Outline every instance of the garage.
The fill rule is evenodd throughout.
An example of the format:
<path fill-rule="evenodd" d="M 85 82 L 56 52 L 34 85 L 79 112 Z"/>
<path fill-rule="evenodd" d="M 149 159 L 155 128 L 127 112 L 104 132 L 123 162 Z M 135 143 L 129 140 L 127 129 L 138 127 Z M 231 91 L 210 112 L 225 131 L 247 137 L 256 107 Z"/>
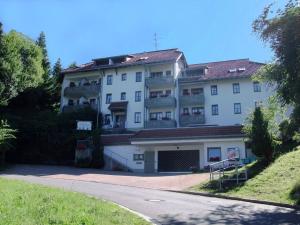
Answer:
<path fill-rule="evenodd" d="M 186 172 L 191 171 L 191 168 L 199 168 L 199 150 L 179 150 L 175 151 L 158 151 L 158 172 Z"/>

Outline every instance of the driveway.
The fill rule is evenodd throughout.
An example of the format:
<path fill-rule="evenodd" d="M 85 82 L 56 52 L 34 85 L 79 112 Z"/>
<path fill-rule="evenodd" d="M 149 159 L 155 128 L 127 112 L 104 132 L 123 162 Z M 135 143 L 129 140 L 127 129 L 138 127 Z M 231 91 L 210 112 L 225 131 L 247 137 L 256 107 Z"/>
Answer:
<path fill-rule="evenodd" d="M 229 200 L 184 194 L 158 190 L 134 187 L 83 181 L 51 178 L 46 174 L 35 175 L 29 174 L 13 174 L 11 170 L 3 172 L 1 176 L 8 178 L 25 180 L 25 181 L 47 185 L 87 194 L 104 199 L 115 202 L 126 207 L 149 217 L 155 224 L 173 225 L 222 224 L 234 225 L 238 224 L 257 225 L 279 225 L 287 224 L 300 225 L 300 212 L 290 209 L 279 207 Z"/>
<path fill-rule="evenodd" d="M 30 165 L 15 165 L 5 172 L 12 174 L 26 175 L 30 175 L 42 177 L 46 178 L 59 179 L 79 181 L 85 181 L 119 185 L 123 185 L 135 187 L 155 189 L 166 190 L 183 190 L 187 188 L 195 185 L 207 180 L 209 177 L 208 173 L 191 174 L 175 173 L 144 174 L 124 172 L 115 172 L 105 171 L 97 169 L 86 169 L 70 167 L 60 166 L 31 165 Z"/>

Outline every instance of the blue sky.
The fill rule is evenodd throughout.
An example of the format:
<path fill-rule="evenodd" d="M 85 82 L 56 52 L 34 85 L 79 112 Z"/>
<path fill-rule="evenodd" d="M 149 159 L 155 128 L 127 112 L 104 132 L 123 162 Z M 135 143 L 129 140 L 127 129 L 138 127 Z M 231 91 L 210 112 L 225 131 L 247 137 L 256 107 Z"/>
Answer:
<path fill-rule="evenodd" d="M 154 39 L 154 32 L 158 37 L 158 49 L 164 49 L 177 47 L 183 51 L 189 63 L 194 63 L 242 58 L 249 58 L 256 61 L 267 62 L 271 60 L 273 55 L 269 48 L 253 33 L 251 25 L 254 19 L 258 17 L 265 6 L 275 0 L 165 0 L 101 0 L 77 0 L 54 0 L 50 1 L 26 0 L 0 0 L 0 20 L 4 25 L 5 32 L 14 29 L 21 32 L 35 40 L 41 31 L 45 31 L 47 40 L 48 52 L 52 65 L 59 56 L 65 67 L 72 62 L 83 63 L 88 62 L 93 58 L 155 50 Z M 276 6 L 283 6 L 287 1 L 276 1 Z"/>

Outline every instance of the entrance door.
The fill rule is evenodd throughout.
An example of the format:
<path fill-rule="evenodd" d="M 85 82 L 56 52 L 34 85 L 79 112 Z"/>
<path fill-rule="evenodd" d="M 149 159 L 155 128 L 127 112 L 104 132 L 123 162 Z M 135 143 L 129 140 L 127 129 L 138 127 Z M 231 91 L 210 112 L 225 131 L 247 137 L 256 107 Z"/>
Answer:
<path fill-rule="evenodd" d="M 115 127 L 118 128 L 125 128 L 125 124 L 126 116 L 124 115 L 115 115 Z"/>
<path fill-rule="evenodd" d="M 144 154 L 144 172 L 147 173 L 154 173 L 155 171 L 155 152 L 153 151 L 145 151 Z"/>
<path fill-rule="evenodd" d="M 158 171 L 161 172 L 186 172 L 191 171 L 192 168 L 199 168 L 199 150 L 179 150 L 175 151 L 159 151 L 158 154 Z"/>

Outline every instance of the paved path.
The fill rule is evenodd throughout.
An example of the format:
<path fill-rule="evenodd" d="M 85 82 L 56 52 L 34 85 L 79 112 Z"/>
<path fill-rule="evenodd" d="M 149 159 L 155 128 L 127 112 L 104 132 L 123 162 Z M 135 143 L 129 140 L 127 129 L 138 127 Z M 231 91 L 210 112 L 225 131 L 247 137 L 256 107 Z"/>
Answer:
<path fill-rule="evenodd" d="M 300 225 L 300 212 L 295 210 L 272 206 L 257 204 L 199 196 L 190 195 L 150 189 L 92 182 L 73 180 L 67 180 L 42 177 L 22 174 L 22 175 L 7 173 L 0 176 L 15 179 L 19 179 L 42 184 L 53 186 L 84 193 L 115 202 L 147 216 L 151 218 L 153 222 L 158 224 L 183 225 L 206 224 L 226 224 L 230 225 L 241 224 L 267 225 L 288 224 L 296 224 Z"/>
<path fill-rule="evenodd" d="M 31 165 L 17 165 L 10 168 L 7 172 L 13 174 L 31 175 L 48 178 L 63 179 L 69 180 L 86 181 L 98 182 L 102 183 L 122 185 L 137 187 L 157 189 L 166 190 L 183 190 L 189 187 L 199 184 L 199 183 L 209 179 L 209 173 L 189 174 L 161 173 L 149 174 L 137 173 L 119 172 L 115 172 L 105 171 L 97 169 L 88 169 L 60 166 Z"/>

